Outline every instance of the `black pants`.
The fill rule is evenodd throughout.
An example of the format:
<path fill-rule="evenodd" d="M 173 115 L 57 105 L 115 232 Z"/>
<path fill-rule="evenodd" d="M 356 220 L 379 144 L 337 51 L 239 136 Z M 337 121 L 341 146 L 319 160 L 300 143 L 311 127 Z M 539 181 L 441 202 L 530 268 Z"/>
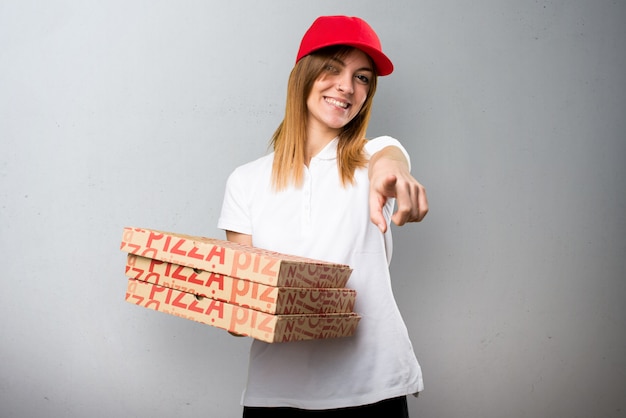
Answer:
<path fill-rule="evenodd" d="M 373 404 L 353 407 L 325 410 L 306 410 L 284 407 L 273 408 L 257 407 L 244 407 L 243 418 L 285 418 L 308 417 L 334 417 L 338 418 L 355 417 L 369 417 L 367 416 L 390 418 L 409 418 L 408 409 L 406 396 L 384 400 Z"/>

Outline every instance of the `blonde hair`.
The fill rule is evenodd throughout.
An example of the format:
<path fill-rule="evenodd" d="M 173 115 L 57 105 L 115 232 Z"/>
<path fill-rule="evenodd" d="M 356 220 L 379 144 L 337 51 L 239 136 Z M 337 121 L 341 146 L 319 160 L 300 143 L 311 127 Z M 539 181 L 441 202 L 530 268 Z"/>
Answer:
<path fill-rule="evenodd" d="M 272 183 L 275 190 L 283 190 L 291 183 L 297 186 L 302 186 L 305 161 L 305 151 L 307 112 L 307 100 L 314 83 L 323 72 L 331 58 L 342 58 L 349 54 L 354 48 L 346 46 L 325 48 L 303 58 L 295 65 L 291 72 L 288 83 L 285 115 L 270 141 L 275 153 L 273 162 L 272 177 Z M 373 98 L 376 90 L 377 78 L 375 74 L 370 81 L 368 95 L 359 113 L 343 128 L 338 137 L 337 155 L 339 176 L 343 185 L 352 184 L 354 180 L 354 173 L 357 168 L 366 166 L 367 160 L 364 152 L 365 136 L 371 113 Z"/>

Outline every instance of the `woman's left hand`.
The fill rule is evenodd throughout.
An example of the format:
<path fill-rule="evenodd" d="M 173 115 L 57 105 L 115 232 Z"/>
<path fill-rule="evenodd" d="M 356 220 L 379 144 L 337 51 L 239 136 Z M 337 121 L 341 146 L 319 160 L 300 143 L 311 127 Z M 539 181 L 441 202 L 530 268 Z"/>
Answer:
<path fill-rule="evenodd" d="M 401 226 L 408 222 L 421 222 L 428 212 L 428 202 L 425 189 L 410 173 L 407 159 L 398 147 L 389 146 L 373 155 L 369 163 L 370 193 L 369 201 L 371 221 L 378 226 L 383 234 L 388 228 L 382 212 L 383 207 L 389 198 L 395 198 L 397 209 L 391 219 L 396 225 Z"/>

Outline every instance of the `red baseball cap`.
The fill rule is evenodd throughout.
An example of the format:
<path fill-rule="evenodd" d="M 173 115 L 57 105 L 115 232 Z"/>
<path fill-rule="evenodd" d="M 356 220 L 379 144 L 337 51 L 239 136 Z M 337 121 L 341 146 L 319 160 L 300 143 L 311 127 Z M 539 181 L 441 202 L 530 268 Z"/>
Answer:
<path fill-rule="evenodd" d="M 376 67 L 377 75 L 384 76 L 391 74 L 393 71 L 393 65 L 391 61 L 382 51 L 380 40 L 374 31 L 367 22 L 357 17 L 339 16 L 322 16 L 317 18 L 306 32 L 302 39 L 296 60 L 296 63 L 305 56 L 319 49 L 330 46 L 337 45 L 345 45 L 357 48 L 369 55 Z"/>

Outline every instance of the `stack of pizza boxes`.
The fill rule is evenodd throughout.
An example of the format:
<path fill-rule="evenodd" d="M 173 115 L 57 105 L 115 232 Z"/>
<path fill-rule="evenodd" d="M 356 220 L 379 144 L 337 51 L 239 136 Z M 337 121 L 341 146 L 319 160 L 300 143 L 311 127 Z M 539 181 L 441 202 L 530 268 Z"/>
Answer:
<path fill-rule="evenodd" d="M 349 266 L 282 254 L 218 239 L 191 236 L 148 229 L 126 227 L 123 234 L 121 250 L 127 253 L 126 274 L 128 281 L 126 300 L 131 303 L 224 329 L 236 334 L 247 336 L 270 343 L 349 336 L 353 334 L 360 319 L 359 315 L 353 312 L 357 292 L 344 287 L 352 271 Z"/>

